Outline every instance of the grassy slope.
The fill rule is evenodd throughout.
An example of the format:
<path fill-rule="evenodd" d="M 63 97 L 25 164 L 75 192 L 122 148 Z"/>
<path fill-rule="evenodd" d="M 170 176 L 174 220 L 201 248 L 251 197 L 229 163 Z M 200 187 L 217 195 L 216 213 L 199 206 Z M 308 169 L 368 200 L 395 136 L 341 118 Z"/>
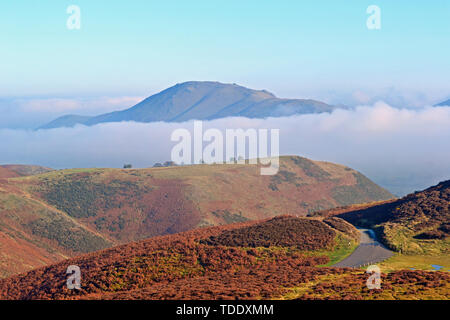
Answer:
<path fill-rule="evenodd" d="M 41 255 L 42 250 L 47 252 L 51 261 L 58 261 L 63 256 L 71 256 L 84 252 L 90 252 L 105 247 L 155 236 L 180 232 L 198 227 L 218 225 L 271 217 L 284 214 L 305 215 L 315 210 L 330 208 L 344 204 L 391 198 L 389 193 L 361 176 L 355 171 L 346 167 L 325 162 L 315 162 L 299 157 L 282 157 L 279 175 L 273 176 L 261 176 L 258 167 L 253 165 L 208 165 L 132 170 L 110 169 L 75 169 L 54 171 L 35 176 L 0 180 L 0 187 L 4 195 L 0 200 L 0 206 L 12 206 L 0 214 L 23 216 L 23 221 L 3 220 L 2 230 L 6 230 L 11 242 L 20 237 L 25 239 L 21 246 L 37 247 L 36 256 Z M 8 274 L 46 264 L 49 260 L 25 263 L 14 257 L 16 267 L 10 271 L 7 256 L 2 270 Z M 356 196 L 352 197 L 345 193 L 350 190 L 356 190 Z M 15 200 L 7 200 L 12 195 Z"/>
<path fill-rule="evenodd" d="M 338 234 L 335 240 L 335 244 L 331 250 L 322 251 L 318 251 L 317 254 L 327 256 L 330 261 L 322 266 L 331 266 L 344 259 L 347 257 L 355 250 L 359 243 L 356 239 L 349 237 L 342 234 Z"/>
<path fill-rule="evenodd" d="M 383 272 L 391 272 L 397 270 L 423 270 L 432 271 L 436 270 L 433 265 L 444 267 L 439 271 L 443 271 L 450 272 L 450 256 L 446 254 L 436 255 L 410 255 L 398 254 L 379 264 L 380 267 Z"/>

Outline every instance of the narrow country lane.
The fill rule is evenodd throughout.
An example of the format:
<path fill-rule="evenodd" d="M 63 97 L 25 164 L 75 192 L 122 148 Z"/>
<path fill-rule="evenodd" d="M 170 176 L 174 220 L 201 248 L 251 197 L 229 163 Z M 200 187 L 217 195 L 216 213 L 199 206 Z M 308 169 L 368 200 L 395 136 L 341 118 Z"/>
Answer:
<path fill-rule="evenodd" d="M 381 243 L 376 240 L 375 234 L 373 230 L 367 229 L 357 229 L 361 232 L 360 244 L 351 255 L 334 265 L 334 267 L 349 267 L 356 268 L 377 263 L 385 260 L 390 257 L 394 255 L 394 252 L 384 247 Z"/>

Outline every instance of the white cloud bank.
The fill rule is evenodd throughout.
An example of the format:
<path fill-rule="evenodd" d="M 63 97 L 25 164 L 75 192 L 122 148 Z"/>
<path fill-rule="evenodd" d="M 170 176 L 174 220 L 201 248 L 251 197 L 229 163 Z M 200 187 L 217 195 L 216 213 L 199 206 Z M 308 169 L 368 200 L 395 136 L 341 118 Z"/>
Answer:
<path fill-rule="evenodd" d="M 130 108 L 145 98 L 138 96 L 103 96 L 101 97 L 69 98 L 37 98 L 33 97 L 29 98 L 4 98 L 0 99 L 0 128 L 7 128 L 26 129 L 39 127 L 62 115 L 73 114 L 90 116 Z"/>
<path fill-rule="evenodd" d="M 51 112 L 66 113 L 75 111 L 82 112 L 107 112 L 113 110 L 118 107 L 130 107 L 143 100 L 143 97 L 138 97 L 123 96 L 119 97 L 104 97 L 85 99 L 59 98 L 32 99 L 26 100 L 19 100 L 19 104 L 22 108 L 22 111 L 29 112 L 38 112 L 47 113 Z"/>
<path fill-rule="evenodd" d="M 255 128 L 280 129 L 280 153 L 301 155 L 312 159 L 329 161 L 344 164 L 361 171 L 374 181 L 398 194 L 402 194 L 426 187 L 445 179 L 450 179 L 450 107 L 426 107 L 418 109 L 401 109 L 393 108 L 381 101 L 372 106 L 362 106 L 352 110 L 337 110 L 332 113 L 302 115 L 289 117 L 264 119 L 230 118 L 204 122 L 204 128 L 217 128 L 221 130 L 237 128 Z M 136 167 L 149 167 L 155 163 L 170 160 L 171 149 L 176 143 L 169 140 L 174 129 L 182 128 L 193 129 L 193 123 L 144 123 L 124 122 L 102 124 L 91 127 L 79 126 L 72 128 L 32 131 L 22 130 L 0 129 L 0 163 L 20 163 L 37 164 L 58 168 L 87 167 L 120 167 L 125 163 L 131 163 Z"/>

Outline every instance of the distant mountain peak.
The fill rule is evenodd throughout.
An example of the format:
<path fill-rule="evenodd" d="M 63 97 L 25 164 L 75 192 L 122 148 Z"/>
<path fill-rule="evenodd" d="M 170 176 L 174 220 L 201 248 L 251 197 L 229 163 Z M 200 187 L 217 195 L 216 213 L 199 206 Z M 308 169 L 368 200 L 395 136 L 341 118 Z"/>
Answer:
<path fill-rule="evenodd" d="M 40 128 L 45 129 L 64 127 L 72 127 L 77 124 L 94 125 L 99 123 L 128 121 L 143 122 L 181 122 L 191 120 L 210 120 L 228 117 L 238 117 L 257 118 L 278 117 L 312 113 L 331 112 L 335 107 L 322 102 L 309 99 L 280 99 L 267 90 L 254 90 L 235 84 L 229 84 L 211 81 L 190 81 L 177 84 L 145 99 L 131 108 L 91 117 L 72 115 L 67 115 L 56 119 Z"/>
<path fill-rule="evenodd" d="M 435 105 L 436 106 L 450 106 L 450 99 L 447 100 L 442 102 Z"/>

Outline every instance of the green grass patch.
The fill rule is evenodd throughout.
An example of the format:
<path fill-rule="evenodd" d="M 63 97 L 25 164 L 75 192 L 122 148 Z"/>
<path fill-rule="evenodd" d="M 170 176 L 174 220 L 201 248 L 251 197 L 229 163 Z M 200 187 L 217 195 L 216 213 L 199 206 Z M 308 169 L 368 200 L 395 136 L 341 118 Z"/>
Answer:
<path fill-rule="evenodd" d="M 335 243 L 332 248 L 318 250 L 312 251 L 303 251 L 296 248 L 290 247 L 278 247 L 262 248 L 258 247 L 257 249 L 263 251 L 263 253 L 273 251 L 280 251 L 286 254 L 293 253 L 297 253 L 301 254 L 305 256 L 325 256 L 329 258 L 329 262 L 323 265 L 319 265 L 316 267 L 324 267 L 331 266 L 347 257 L 355 250 L 359 243 L 356 241 L 340 233 L 338 233 L 335 238 Z"/>
<path fill-rule="evenodd" d="M 417 239 L 413 237 L 424 231 L 415 232 L 408 228 L 397 223 L 386 222 L 383 226 L 378 225 L 375 229 L 377 233 L 381 235 L 383 241 L 393 250 L 402 254 L 414 255 L 437 256 L 443 254 L 450 255 L 450 239 Z"/>
<path fill-rule="evenodd" d="M 420 255 L 409 255 L 397 254 L 392 257 L 378 264 L 382 271 L 387 273 L 398 270 L 408 270 L 412 269 L 419 270 L 424 270 L 426 271 L 435 270 L 431 265 L 438 265 L 444 267 L 439 271 L 450 271 L 450 255 L 438 255 L 434 256 Z"/>
<path fill-rule="evenodd" d="M 274 298 L 271 300 L 289 300 L 300 299 L 307 294 L 310 294 L 316 285 L 323 282 L 330 282 L 338 280 L 349 275 L 346 274 L 338 275 L 334 274 L 319 276 L 317 280 L 299 284 L 299 286 L 290 288 L 285 288 L 287 292 L 280 296 Z"/>
<path fill-rule="evenodd" d="M 326 256 L 330 259 L 328 263 L 324 265 L 321 265 L 321 267 L 331 266 L 341 261 L 347 257 L 356 249 L 359 244 L 358 242 L 352 239 L 341 234 L 337 234 L 335 241 L 335 246 L 330 250 L 326 250 L 316 251 L 318 255 L 322 255 Z"/>

